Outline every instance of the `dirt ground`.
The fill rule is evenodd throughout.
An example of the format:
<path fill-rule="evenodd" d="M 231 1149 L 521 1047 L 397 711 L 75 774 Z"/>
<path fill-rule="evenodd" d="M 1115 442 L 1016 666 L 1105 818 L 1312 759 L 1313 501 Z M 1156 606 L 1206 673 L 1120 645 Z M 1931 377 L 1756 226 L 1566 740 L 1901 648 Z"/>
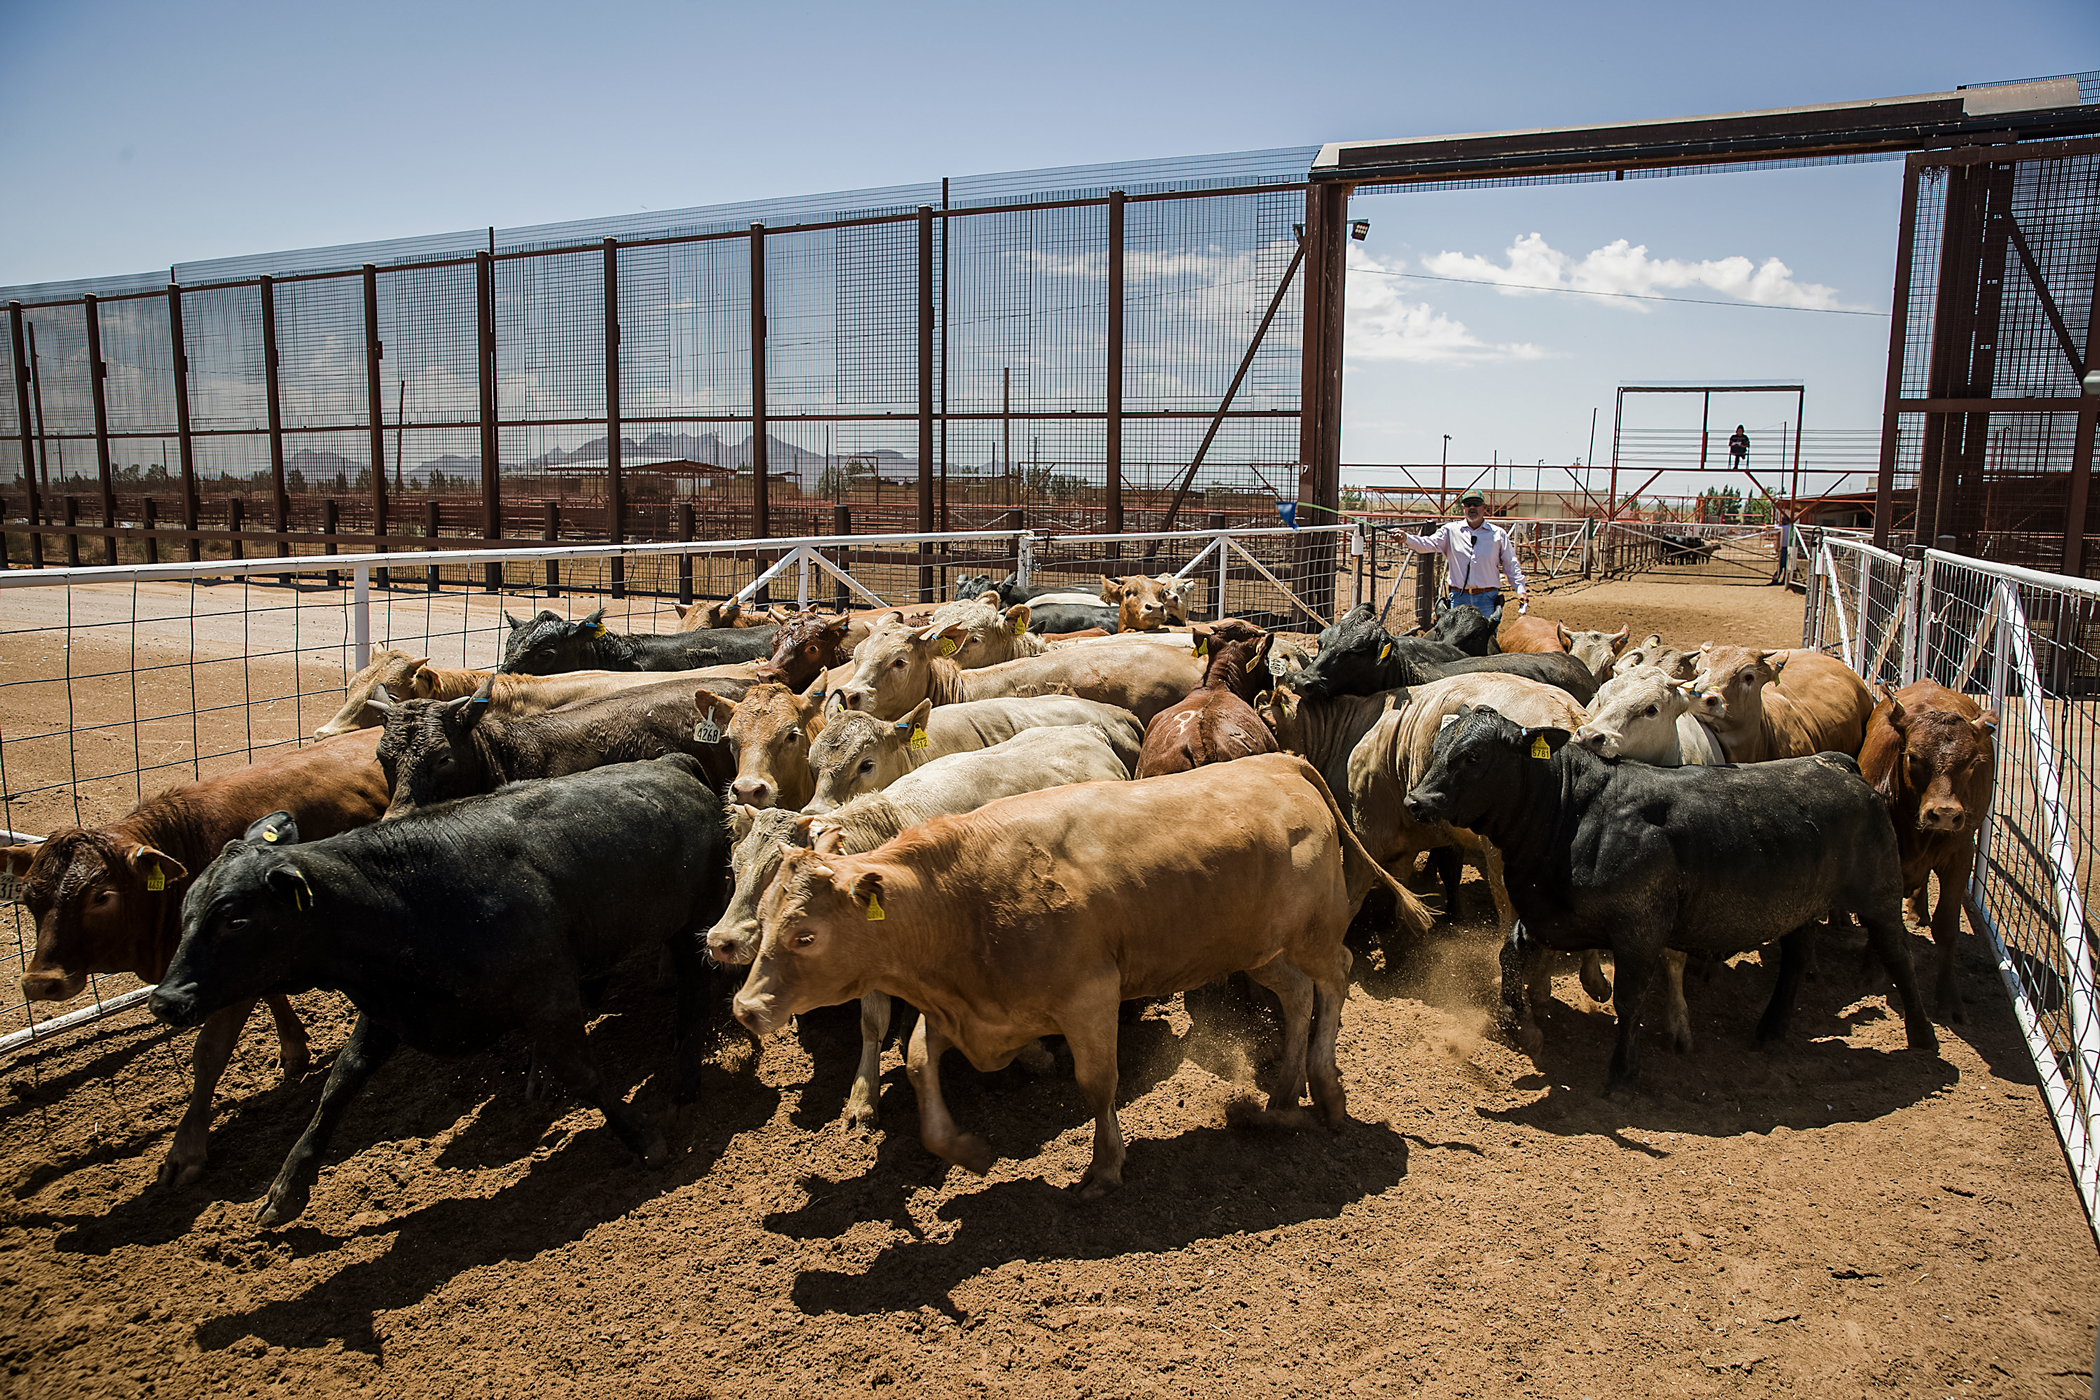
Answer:
<path fill-rule="evenodd" d="M 1772 977 L 1753 955 L 1688 988 L 1698 1048 L 1681 1058 L 1654 1044 L 1634 1099 L 1599 1097 L 1614 1019 L 1562 978 L 1537 1064 L 1489 1037 L 1495 938 L 1486 892 L 1470 873 L 1457 919 L 1410 948 L 1364 943 L 1339 1045 L 1353 1121 L 1340 1130 L 1276 1136 L 1227 1127 L 1228 1109 L 1252 1091 L 1260 1037 L 1192 1022 L 1178 999 L 1123 1029 L 1121 1121 L 1131 1146 L 1124 1190 L 1093 1206 L 1070 1200 L 1092 1137 L 1066 1058 L 1048 1079 L 949 1066 L 950 1107 L 1002 1155 L 984 1180 L 944 1166 L 918 1144 L 913 1095 L 894 1046 L 884 1056 L 883 1129 L 859 1138 L 837 1128 L 857 1036 L 851 1012 L 820 1013 L 762 1048 L 729 1036 L 694 1106 L 669 1102 L 671 991 L 644 965 L 617 981 L 592 1038 L 602 1066 L 671 1127 L 672 1162 L 644 1172 L 586 1107 L 523 1098 L 524 1044 L 453 1062 L 403 1052 L 376 1076 L 343 1123 L 304 1218 L 259 1232 L 250 1212 L 310 1113 L 352 1013 L 331 993 L 302 996 L 318 1068 L 298 1084 L 278 1084 L 271 1037 L 254 1025 L 223 1082 L 210 1172 L 191 1189 L 151 1184 L 182 1107 L 192 1034 L 164 1031 L 138 1009 L 0 1062 L 0 1387 L 4 1395 L 929 1395 L 1100 1396 L 1415 1394 L 1430 1396 L 2086 1395 L 2100 1294 L 2094 1247 L 1998 978 L 1973 938 L 1960 955 L 1969 1024 L 1941 1029 L 1941 1056 L 1914 1055 L 1854 945 L 1826 946 L 1781 1052 L 1749 1048 Z M 1800 600 L 1775 588 L 1609 583 L 1539 598 L 1538 611 L 1576 625 L 1661 630 L 1670 640 L 1798 641 Z"/>

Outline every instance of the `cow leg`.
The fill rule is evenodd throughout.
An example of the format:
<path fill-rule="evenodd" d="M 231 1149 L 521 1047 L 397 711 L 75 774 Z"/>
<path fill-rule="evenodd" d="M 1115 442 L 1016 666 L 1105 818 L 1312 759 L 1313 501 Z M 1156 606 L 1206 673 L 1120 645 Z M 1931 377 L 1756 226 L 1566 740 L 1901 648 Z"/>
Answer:
<path fill-rule="evenodd" d="M 849 1130 L 872 1131 L 879 1123 L 878 1103 L 880 1094 L 879 1071 L 882 1046 L 892 1015 L 891 997 L 878 991 L 864 993 L 860 1001 L 861 1054 L 845 1109 L 844 1126 Z"/>
<path fill-rule="evenodd" d="M 1505 882 L 1503 859 L 1498 849 L 1489 843 L 1483 842 L 1479 848 L 1479 865 L 1489 886 L 1496 912 L 1499 930 L 1506 937 L 1517 921 Z"/>
<path fill-rule="evenodd" d="M 285 994 L 272 992 L 265 999 L 272 1015 L 279 1045 L 281 1079 L 289 1082 L 303 1078 L 311 1067 L 308 1037 L 298 1016 Z"/>
<path fill-rule="evenodd" d="M 1671 1047 L 1679 1053 L 1690 1053 L 1693 1044 L 1683 983 L 1688 958 L 1684 952 L 1674 949 L 1664 949 L 1665 991 L 1664 1029 Z"/>
<path fill-rule="evenodd" d="M 1457 847 L 1448 845 L 1432 848 L 1429 853 L 1431 867 L 1441 883 L 1446 897 L 1446 917 L 1455 920 L 1459 914 L 1459 894 L 1463 873 L 1463 863 Z"/>
<path fill-rule="evenodd" d="M 960 1132 L 948 1112 L 939 1085 L 939 1058 L 950 1046 L 949 1040 L 931 1027 L 930 1019 L 922 1012 L 907 1049 L 907 1071 L 919 1101 L 922 1143 L 938 1157 L 982 1177 L 995 1159 L 987 1144 L 978 1137 Z"/>
<path fill-rule="evenodd" d="M 1272 992 L 1280 1003 L 1282 1014 L 1282 1054 L 1269 1085 L 1268 1109 L 1253 1120 L 1265 1126 L 1292 1128 L 1308 1127 L 1309 1121 L 1299 1102 L 1307 1087 L 1307 1064 L 1315 1003 L 1314 985 L 1310 977 L 1286 956 L 1279 955 L 1258 967 L 1245 969 L 1249 978 Z"/>
<path fill-rule="evenodd" d="M 672 963 L 677 987 L 675 1031 L 677 1059 L 674 1103 L 691 1103 L 698 1094 L 703 1065 L 715 1041 L 711 1017 L 709 960 L 704 956 L 702 940 L 689 932 L 681 932 L 664 945 Z"/>
<path fill-rule="evenodd" d="M 1606 1096 L 1633 1091 L 1637 1085 L 1640 1018 L 1650 981 L 1657 970 L 1659 957 L 1633 938 L 1614 946 L 1617 1034 L 1607 1079 Z"/>
<path fill-rule="evenodd" d="M 1532 983 L 1544 960 L 1524 935 L 1519 922 L 1505 936 L 1499 954 L 1501 977 L 1502 1027 L 1514 1045 L 1528 1055 L 1535 1057 L 1543 1050 L 1543 1036 L 1535 1021 L 1531 995 Z"/>
<path fill-rule="evenodd" d="M 217 1085 L 256 1003 L 249 999 L 225 1007 L 207 1017 L 200 1028 L 194 1051 L 193 1084 L 189 1104 L 176 1132 L 170 1153 L 157 1172 L 156 1185 L 190 1185 L 205 1169 L 212 1105 Z"/>
<path fill-rule="evenodd" d="M 1955 973 L 1955 950 L 1960 931 L 1962 912 L 1961 890 L 1966 870 L 1965 865 L 1937 872 L 1939 893 L 1930 924 L 1936 951 L 1935 1012 L 1939 1019 L 1952 1024 L 1964 1023 L 1966 1018 Z"/>
<path fill-rule="evenodd" d="M 580 1014 L 572 1020 L 533 1028 L 533 1041 L 543 1073 L 557 1077 L 570 1091 L 599 1109 L 620 1140 L 650 1168 L 660 1165 L 668 1153 L 663 1134 L 625 1101 L 623 1095 L 609 1086 L 590 1055 L 584 1023 Z"/>
<path fill-rule="evenodd" d="M 1610 1002 L 1613 995 L 1612 983 L 1602 969 L 1602 951 L 1591 949 L 1582 954 L 1579 972 L 1579 979 L 1585 993 L 1595 1002 L 1602 1004 Z"/>
<path fill-rule="evenodd" d="M 266 1227 L 278 1226 L 298 1217 L 306 1207 L 320 1160 L 347 1105 L 374 1071 L 388 1059 L 399 1045 L 399 1038 L 361 1013 L 347 1042 L 335 1059 L 313 1118 L 288 1155 L 278 1175 L 255 1212 L 258 1223 Z"/>
<path fill-rule="evenodd" d="M 1315 976 L 1314 1013 L 1308 1068 L 1309 1088 L 1316 1108 L 1329 1126 L 1337 1126 L 1347 1119 L 1346 1097 L 1337 1065 L 1337 1047 L 1341 1010 L 1347 996 L 1347 975 L 1351 957 L 1346 947 L 1341 947 L 1338 974 L 1332 969 L 1326 977 Z"/>
<path fill-rule="evenodd" d="M 1896 982 L 1906 1026 L 1908 1048 L 1915 1050 L 1938 1050 L 1936 1032 L 1925 1010 L 1917 985 L 1901 911 L 1893 907 L 1885 913 L 1860 914 L 1861 922 L 1865 925 L 1870 944 Z"/>
<path fill-rule="evenodd" d="M 1778 977 L 1772 997 L 1758 1027 L 1757 1042 L 1761 1049 L 1771 1049 L 1784 1042 L 1800 984 L 1806 969 L 1808 948 L 1816 930 L 1813 924 L 1791 931 L 1780 940 L 1780 964 Z"/>
<path fill-rule="evenodd" d="M 1118 1073 L 1117 1056 L 1118 1034 L 1115 989 L 1111 986 L 1095 997 L 1086 998 L 1060 1016 L 1059 1025 L 1074 1058 L 1074 1078 L 1095 1120 L 1093 1155 L 1076 1193 L 1082 1201 L 1096 1200 L 1121 1186 L 1125 1149 L 1115 1108 Z"/>

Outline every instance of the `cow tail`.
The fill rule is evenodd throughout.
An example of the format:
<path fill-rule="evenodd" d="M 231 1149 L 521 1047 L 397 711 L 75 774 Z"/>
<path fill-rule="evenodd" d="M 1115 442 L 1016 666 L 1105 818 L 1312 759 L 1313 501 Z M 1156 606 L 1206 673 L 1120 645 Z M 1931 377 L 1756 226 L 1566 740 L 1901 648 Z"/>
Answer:
<path fill-rule="evenodd" d="M 1301 773 L 1318 791 L 1327 805 L 1341 841 L 1345 878 L 1355 879 L 1363 870 L 1371 873 L 1374 884 L 1382 884 L 1392 891 L 1396 899 L 1398 922 L 1419 937 L 1429 931 L 1432 921 L 1430 913 L 1412 893 L 1391 876 L 1363 845 L 1316 767 L 1299 755 L 1297 761 Z"/>

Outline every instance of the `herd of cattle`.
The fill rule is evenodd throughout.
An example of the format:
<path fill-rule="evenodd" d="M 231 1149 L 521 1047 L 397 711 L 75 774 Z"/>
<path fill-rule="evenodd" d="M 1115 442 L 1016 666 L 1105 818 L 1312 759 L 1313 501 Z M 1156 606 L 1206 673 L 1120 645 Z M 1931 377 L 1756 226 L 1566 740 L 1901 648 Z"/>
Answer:
<path fill-rule="evenodd" d="M 1991 797 L 1996 716 L 1929 680 L 1875 698 L 1846 667 L 1816 652 L 1644 639 L 1448 609 L 1425 635 L 1393 636 L 1363 607 L 1313 637 L 1274 617 L 1190 624 L 1183 581 L 1133 575 L 1085 595 L 976 578 L 931 612 L 741 614 L 734 605 L 695 606 L 676 634 L 618 635 L 590 616 L 517 618 L 493 674 L 380 650 L 315 743 L 155 796 L 117 820 L 0 852 L 37 939 L 22 989 L 30 1000 L 67 1001 L 98 971 L 156 982 L 151 1011 L 174 1027 L 198 1026 L 193 1093 L 159 1180 L 186 1184 L 203 1172 L 214 1088 L 257 1001 L 271 1008 L 286 1076 L 307 1072 L 307 1039 L 286 993 L 334 988 L 359 1012 L 313 1116 L 256 1213 L 268 1225 L 301 1214 L 336 1122 L 362 1083 L 399 1046 L 461 1056 L 521 1030 L 534 1051 L 528 1093 L 547 1073 L 587 1100 L 646 1164 L 665 1154 L 662 1133 L 595 1067 L 584 1032 L 593 1006 L 630 955 L 662 949 L 678 978 L 676 1094 L 688 1099 L 728 1009 L 759 1037 L 813 1008 L 859 1001 L 864 1044 L 844 1115 L 856 1127 L 877 1122 L 880 1056 L 898 998 L 919 1011 L 905 1050 L 927 1148 L 980 1174 L 993 1154 L 948 1116 L 938 1074 L 950 1047 L 980 1070 L 1048 1061 L 1042 1037 L 1062 1036 L 1097 1126 L 1083 1197 L 1118 1186 L 1125 1154 L 1114 1110 L 1120 1009 L 1241 975 L 1273 995 L 1282 1035 L 1262 1119 L 1289 1127 L 1346 1116 L 1335 1050 L 1352 957 L 1343 937 L 1374 888 L 1391 895 L 1398 939 L 1422 938 L 1434 915 L 1401 883 L 1425 852 L 1455 911 L 1462 855 L 1480 865 L 1500 918 L 1504 1028 L 1532 1052 L 1556 954 L 1580 954 L 1583 988 L 1619 1012 L 1607 1090 L 1634 1084 L 1643 1002 L 1660 973 L 1667 1038 L 1690 1050 L 1684 967 L 1779 943 L 1777 984 L 1759 1026 L 1760 1044 L 1782 1038 L 1818 926 L 1852 915 L 1895 982 L 1912 1049 L 1936 1046 L 1912 969 L 1901 909 L 1938 872 L 1936 1013 L 1961 1019 L 1951 955 L 1976 826 Z"/>

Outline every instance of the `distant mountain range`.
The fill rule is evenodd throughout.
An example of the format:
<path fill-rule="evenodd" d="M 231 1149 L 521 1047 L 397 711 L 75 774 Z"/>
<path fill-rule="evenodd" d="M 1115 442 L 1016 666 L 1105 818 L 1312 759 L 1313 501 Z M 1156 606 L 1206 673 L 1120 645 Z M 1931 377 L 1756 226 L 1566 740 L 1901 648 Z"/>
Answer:
<path fill-rule="evenodd" d="M 621 436 L 623 462 L 645 467 L 649 462 L 682 459 L 726 468 L 749 470 L 753 438 L 748 435 L 740 442 L 726 445 L 716 433 L 656 432 L 639 439 Z M 326 480 L 340 473 L 353 480 L 367 463 L 332 451 L 303 448 L 287 455 L 287 471 L 297 471 L 310 481 Z M 607 458 L 607 438 L 600 436 L 569 450 L 555 449 L 520 462 L 504 462 L 505 472 L 553 471 L 572 463 L 602 464 Z M 822 470 L 827 458 L 768 433 L 768 466 L 772 474 L 800 474 Z M 401 469 L 405 478 L 427 479 L 433 473 L 479 475 L 481 459 L 448 452 Z M 882 475 L 916 472 L 916 459 L 887 448 L 849 455 L 873 460 Z"/>

